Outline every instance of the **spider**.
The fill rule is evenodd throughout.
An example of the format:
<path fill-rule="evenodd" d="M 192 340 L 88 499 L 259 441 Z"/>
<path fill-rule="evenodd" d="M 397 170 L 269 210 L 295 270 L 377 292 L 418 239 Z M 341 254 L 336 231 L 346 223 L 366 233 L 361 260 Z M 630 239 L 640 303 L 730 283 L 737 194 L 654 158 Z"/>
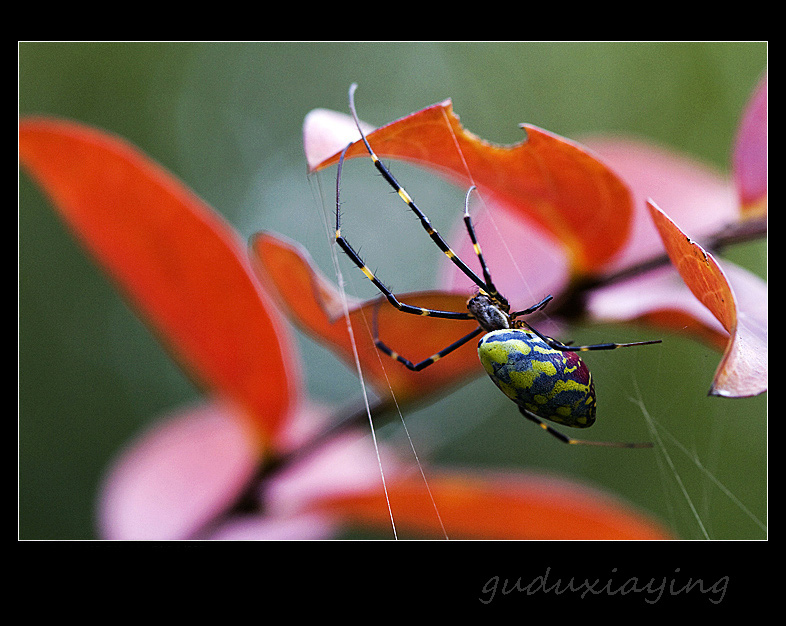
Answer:
<path fill-rule="evenodd" d="M 376 169 L 416 216 L 433 242 L 477 287 L 477 293 L 467 301 L 467 312 L 458 312 L 429 309 L 401 302 L 369 268 L 341 233 L 340 190 L 341 171 L 348 146 L 341 152 L 336 175 L 336 213 L 335 240 L 345 254 L 376 287 L 390 304 L 403 313 L 449 319 L 478 321 L 476 329 L 424 360 L 414 363 L 394 351 L 379 339 L 376 314 L 373 321 L 374 344 L 379 350 L 411 370 L 419 372 L 485 332 L 478 344 L 478 352 L 481 363 L 494 384 L 517 405 L 521 414 L 564 443 L 635 448 L 652 447 L 651 443 L 607 442 L 575 439 L 546 424 L 544 420 L 575 428 L 585 428 L 594 424 L 596 413 L 596 396 L 591 373 L 576 352 L 655 344 L 662 340 L 654 340 L 629 343 L 607 343 L 573 346 L 547 336 L 521 319 L 544 308 L 553 298 L 550 294 L 536 304 L 524 310 L 512 311 L 508 300 L 497 291 L 479 245 L 469 212 L 469 197 L 475 186 L 470 187 L 466 195 L 463 221 L 483 273 L 482 279 L 458 257 L 375 153 L 361 128 L 354 101 L 355 83 L 349 89 L 349 108 L 366 149 Z"/>

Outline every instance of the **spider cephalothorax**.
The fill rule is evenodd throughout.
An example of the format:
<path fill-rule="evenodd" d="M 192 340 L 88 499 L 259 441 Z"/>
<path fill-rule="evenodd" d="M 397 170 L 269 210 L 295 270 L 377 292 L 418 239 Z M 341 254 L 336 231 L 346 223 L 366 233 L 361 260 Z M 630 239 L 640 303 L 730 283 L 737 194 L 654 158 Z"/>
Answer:
<path fill-rule="evenodd" d="M 509 313 L 510 307 L 506 300 L 500 297 L 492 297 L 482 292 L 467 301 L 467 308 L 472 316 L 485 331 L 491 331 L 512 328 L 512 321 Z"/>

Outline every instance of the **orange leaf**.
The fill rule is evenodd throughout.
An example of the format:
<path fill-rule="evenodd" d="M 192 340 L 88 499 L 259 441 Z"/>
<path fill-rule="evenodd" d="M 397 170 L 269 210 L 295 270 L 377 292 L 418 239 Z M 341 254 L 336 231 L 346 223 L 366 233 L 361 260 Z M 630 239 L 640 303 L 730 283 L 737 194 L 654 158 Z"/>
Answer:
<path fill-rule="evenodd" d="M 653 202 L 649 200 L 648 207 L 671 261 L 692 293 L 716 318 L 730 335 L 725 352 L 714 378 L 710 394 L 730 397 L 742 397 L 760 394 L 766 390 L 767 380 L 767 325 L 754 315 L 748 315 L 738 309 L 736 297 L 723 271 L 714 258 L 699 245 L 688 238 Z"/>
<path fill-rule="evenodd" d="M 425 359 L 475 329 L 478 325 L 473 321 L 457 321 L 401 313 L 382 298 L 360 304 L 356 301 L 349 302 L 349 320 L 353 330 L 361 366 L 380 395 L 388 396 L 392 390 L 399 402 L 442 390 L 446 386 L 457 383 L 464 377 L 481 372 L 476 350 L 477 342 L 471 341 L 440 362 L 419 372 L 410 371 L 379 351 L 373 343 L 372 324 L 376 308 L 380 338 L 392 349 L 413 362 Z M 354 370 L 355 364 L 353 349 L 341 298 L 336 287 L 313 266 L 310 256 L 301 246 L 272 233 L 259 233 L 251 238 L 251 254 L 258 262 L 255 266 L 265 284 L 274 288 L 282 306 L 298 326 L 325 343 Z M 421 292 L 397 296 L 401 301 L 429 308 L 452 311 L 466 311 L 466 297 L 439 292 Z"/>
<path fill-rule="evenodd" d="M 526 141 L 510 146 L 494 145 L 479 138 L 462 127 L 449 99 L 382 127 L 367 136 L 377 155 L 406 160 L 437 171 L 456 183 L 465 187 L 475 184 L 488 202 L 498 203 L 505 211 L 534 221 L 557 239 L 564 247 L 574 273 L 585 274 L 597 273 L 623 245 L 629 234 L 633 209 L 630 191 L 616 174 L 579 145 L 531 125 L 521 124 L 527 135 Z M 356 142 L 347 150 L 347 158 L 368 155 L 362 142 Z M 337 153 L 320 163 L 311 166 L 312 171 L 336 164 L 339 157 Z"/>
<path fill-rule="evenodd" d="M 298 365 L 284 325 L 257 284 L 241 242 L 228 224 L 173 176 L 123 140 L 74 122 L 30 118 L 20 123 L 19 140 L 20 161 L 51 197 L 53 204 L 83 244 L 197 381 L 244 409 L 261 439 L 269 440 L 277 434 L 298 391 Z"/>
<path fill-rule="evenodd" d="M 607 495 L 570 482 L 541 476 L 516 474 L 478 474 L 441 472 L 428 477 L 428 490 L 420 476 L 390 481 L 387 491 L 396 527 L 432 536 L 443 536 L 442 523 L 448 538 L 529 539 L 587 540 L 666 539 L 671 537 L 659 524 Z M 390 528 L 390 515 L 384 494 L 377 490 L 372 492 L 349 493 L 330 497 L 315 505 L 317 509 L 338 513 L 348 521 Z"/>

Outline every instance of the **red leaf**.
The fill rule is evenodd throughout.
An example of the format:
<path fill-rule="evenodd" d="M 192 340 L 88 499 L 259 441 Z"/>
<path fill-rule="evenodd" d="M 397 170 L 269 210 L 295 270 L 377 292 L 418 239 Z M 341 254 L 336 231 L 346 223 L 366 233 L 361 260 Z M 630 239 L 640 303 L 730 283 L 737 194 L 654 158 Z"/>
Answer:
<path fill-rule="evenodd" d="M 387 492 L 396 527 L 436 537 L 444 536 L 442 527 L 449 538 L 592 540 L 666 539 L 671 537 L 659 524 L 607 495 L 567 481 L 512 473 L 488 474 L 450 473 L 446 471 L 429 476 L 427 490 L 420 476 L 390 481 Z M 339 514 L 348 521 L 390 528 L 391 521 L 386 498 L 380 490 L 331 496 L 315 504 L 316 510 L 325 510 Z"/>
<path fill-rule="evenodd" d="M 471 341 L 440 362 L 419 372 L 412 372 L 382 353 L 375 347 L 371 330 L 376 307 L 381 339 L 394 350 L 413 361 L 425 359 L 475 329 L 478 323 L 472 321 L 459 321 L 419 316 L 402 313 L 383 300 L 376 299 L 361 304 L 356 301 L 348 302 L 349 316 L 362 369 L 381 396 L 387 396 L 392 392 L 398 401 L 402 401 L 442 390 L 449 385 L 456 384 L 468 375 L 481 373 L 475 342 Z M 309 254 L 300 246 L 271 233 L 259 233 L 251 238 L 251 254 L 258 262 L 256 266 L 264 283 L 275 289 L 281 305 L 295 323 L 327 345 L 354 370 L 355 364 L 352 340 L 348 330 L 341 298 L 336 287 L 313 266 Z M 466 311 L 466 297 L 440 292 L 422 292 L 397 296 L 401 301 L 429 308 L 453 311 Z"/>
<path fill-rule="evenodd" d="M 276 436 L 298 392 L 298 367 L 286 329 L 258 285 L 246 257 L 245 246 L 227 223 L 172 175 L 121 139 L 73 122 L 27 118 L 20 123 L 19 146 L 21 162 L 51 197 L 53 204 L 83 244 L 197 381 L 239 406 L 250 419 L 258 435 L 266 441 Z"/>
<path fill-rule="evenodd" d="M 594 273 L 599 271 L 625 243 L 629 233 L 632 216 L 632 202 L 629 190 L 616 174 L 579 145 L 531 125 L 522 124 L 527 140 L 512 146 L 498 146 L 480 139 L 462 127 L 449 99 L 382 127 L 367 136 L 378 156 L 407 160 L 437 171 L 461 186 L 476 185 L 487 202 L 497 204 L 511 213 L 534 221 L 561 242 L 569 259 L 574 273 Z M 338 163 L 339 152 L 315 165 L 313 155 L 307 155 L 313 171 Z M 347 152 L 347 158 L 368 155 L 362 142 L 355 142 Z M 311 119 L 305 132 L 316 132 L 317 120 Z M 324 143 L 310 140 L 307 135 L 306 146 L 319 144 L 324 151 Z"/>
<path fill-rule="evenodd" d="M 699 245 L 688 238 L 651 200 L 648 205 L 653 220 L 659 232 L 670 259 L 685 283 L 697 299 L 710 311 L 728 332 L 730 336 L 723 358 L 716 372 L 710 394 L 731 397 L 740 397 L 756 395 L 765 391 L 767 386 L 767 338 L 766 305 L 761 318 L 761 308 L 751 314 L 739 310 L 735 295 L 723 271 L 714 258 Z"/>

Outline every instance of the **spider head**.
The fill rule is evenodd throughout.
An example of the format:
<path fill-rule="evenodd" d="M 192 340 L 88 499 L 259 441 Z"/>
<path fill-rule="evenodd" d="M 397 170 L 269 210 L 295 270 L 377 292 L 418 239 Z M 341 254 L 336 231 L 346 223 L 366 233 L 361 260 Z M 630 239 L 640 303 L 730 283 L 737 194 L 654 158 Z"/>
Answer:
<path fill-rule="evenodd" d="M 468 300 L 467 307 L 471 315 L 477 320 L 479 325 L 485 330 L 489 332 L 494 330 L 498 330 L 511 328 L 511 319 L 509 313 L 510 307 L 506 299 L 498 294 L 492 295 L 481 292 Z"/>

